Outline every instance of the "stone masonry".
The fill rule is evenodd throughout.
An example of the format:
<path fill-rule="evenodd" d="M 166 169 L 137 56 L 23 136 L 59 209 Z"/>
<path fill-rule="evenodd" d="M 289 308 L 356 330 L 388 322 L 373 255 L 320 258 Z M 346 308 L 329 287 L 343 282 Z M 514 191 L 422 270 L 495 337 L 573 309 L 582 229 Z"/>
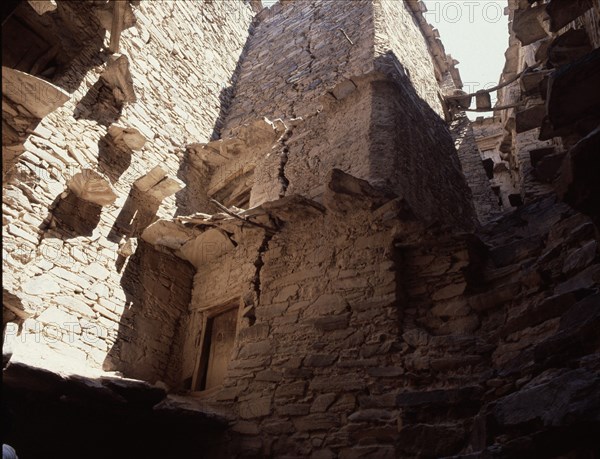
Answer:
<path fill-rule="evenodd" d="M 13 1 L 3 21 L 3 206 L 3 370 L 8 418 L 13 421 L 2 437 L 21 457 L 344 458 L 539 458 L 594 457 L 600 400 L 598 216 L 589 200 L 590 178 L 582 172 L 597 139 L 593 133 L 538 140 L 539 128 L 518 132 L 513 109 L 471 123 L 452 99 L 462 87 L 459 73 L 434 30 L 423 18 L 424 5 L 416 0 L 283 0 L 267 9 L 257 1 L 57 1 Z M 530 150 L 571 146 L 571 175 L 559 187 L 539 180 Z M 504 78 L 518 73 L 533 51 L 521 48 L 517 17 L 535 6 L 509 1 L 512 26 Z M 593 7 L 581 0 L 580 23 L 594 32 Z M 518 82 L 501 90 L 502 105 L 519 101 Z M 555 19 L 560 0 L 541 3 Z M 588 32 L 596 49 L 597 35 Z"/>

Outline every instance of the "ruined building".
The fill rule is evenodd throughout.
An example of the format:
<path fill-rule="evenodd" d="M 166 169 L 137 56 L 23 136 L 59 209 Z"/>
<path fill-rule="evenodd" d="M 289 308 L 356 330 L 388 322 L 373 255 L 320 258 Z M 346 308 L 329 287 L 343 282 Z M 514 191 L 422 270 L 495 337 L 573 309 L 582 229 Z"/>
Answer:
<path fill-rule="evenodd" d="M 489 93 L 465 94 L 454 62 L 423 15 L 424 6 L 419 0 L 283 0 L 267 9 L 257 0 L 183 1 L 13 0 L 3 15 L 2 103 L 3 211 L 3 442 L 14 446 L 20 458 L 199 458 L 260 457 L 359 458 L 595 458 L 600 420 L 600 276 L 599 239 L 600 5 L 597 0 L 508 1 L 510 37 L 495 116 L 469 122 L 465 110 L 490 110 Z"/>

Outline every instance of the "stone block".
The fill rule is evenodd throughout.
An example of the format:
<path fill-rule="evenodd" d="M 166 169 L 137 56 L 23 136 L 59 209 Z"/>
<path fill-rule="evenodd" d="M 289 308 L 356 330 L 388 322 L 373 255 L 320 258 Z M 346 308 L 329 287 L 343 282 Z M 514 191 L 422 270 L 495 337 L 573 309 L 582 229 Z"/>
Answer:
<path fill-rule="evenodd" d="M 304 403 L 290 403 L 292 404 L 287 404 L 276 407 L 276 413 L 281 416 L 304 416 L 309 414 L 310 408 L 310 404 Z"/>
<path fill-rule="evenodd" d="M 341 295 L 329 294 L 323 294 L 317 298 L 314 302 L 307 306 L 304 312 L 304 317 L 315 317 L 339 314 L 345 311 L 349 308 L 348 304 Z"/>
<path fill-rule="evenodd" d="M 299 397 L 304 395 L 307 383 L 304 381 L 296 381 L 294 382 L 284 382 L 278 386 L 275 392 L 275 398 L 292 397 Z"/>
<path fill-rule="evenodd" d="M 381 395 L 358 395 L 358 401 L 359 405 L 362 409 L 377 408 L 392 408 L 396 406 L 397 395 L 394 393 L 389 393 Z"/>
<path fill-rule="evenodd" d="M 534 169 L 533 173 L 536 179 L 543 182 L 550 183 L 557 177 L 560 169 L 562 165 L 565 158 L 565 153 L 558 153 L 556 154 L 548 155 L 543 158 L 539 160 Z"/>
<path fill-rule="evenodd" d="M 38 15 L 42 15 L 48 12 L 56 11 L 57 5 L 54 0 L 28 0 L 29 5 L 35 10 Z"/>
<path fill-rule="evenodd" d="M 310 409 L 310 413 L 325 413 L 334 402 L 337 396 L 334 392 L 329 394 L 325 394 L 317 396 L 313 402 Z"/>
<path fill-rule="evenodd" d="M 29 74 L 10 68 L 2 66 L 2 92 L 4 96 L 23 107 L 36 118 L 42 119 L 47 115 L 63 105 L 68 101 L 70 97 L 68 93 L 47 81 Z"/>
<path fill-rule="evenodd" d="M 282 380 L 282 374 L 271 370 L 263 370 L 265 371 L 261 371 L 256 374 L 255 379 L 257 381 L 278 382 Z"/>
<path fill-rule="evenodd" d="M 261 430 L 267 434 L 274 435 L 282 435 L 292 433 L 294 430 L 294 425 L 292 422 L 279 420 L 275 422 L 263 422 L 261 425 Z"/>
<path fill-rule="evenodd" d="M 345 448 L 340 451 L 339 459 L 364 459 L 362 458 L 394 459 L 399 457 L 396 452 L 394 447 L 390 445 L 370 445 L 368 446 L 357 446 L 350 448 Z"/>
<path fill-rule="evenodd" d="M 107 206 L 113 204 L 116 200 L 117 196 L 111 186 L 109 181 L 98 173 L 90 169 L 83 169 L 82 172 L 76 174 L 71 178 L 67 184 L 68 188 L 80 199 L 101 206 Z"/>
<path fill-rule="evenodd" d="M 402 367 L 397 367 L 390 366 L 386 367 L 371 368 L 367 369 L 367 373 L 371 376 L 377 378 L 396 378 L 403 375 L 405 373 L 405 369 Z"/>
<path fill-rule="evenodd" d="M 493 416 L 501 425 L 516 426 L 537 420 L 547 426 L 556 426 L 565 425 L 571 419 L 582 419 L 591 417 L 589 394 L 598 394 L 600 389 L 600 381 L 597 376 L 584 369 L 576 369 L 543 381 L 533 381 L 526 385 L 522 389 L 499 400 L 493 411 Z M 598 409 L 600 401 L 597 396 L 593 402 Z"/>
<path fill-rule="evenodd" d="M 329 449 L 321 449 L 319 450 L 313 451 L 313 452 L 310 457 L 310 459 L 333 459 L 336 457 L 334 453 Z"/>
<path fill-rule="evenodd" d="M 94 317 L 94 312 L 92 308 L 84 302 L 74 297 L 66 296 L 57 296 L 54 300 L 57 304 L 70 310 L 84 317 Z"/>
<path fill-rule="evenodd" d="M 468 302 L 469 307 L 476 311 L 483 311 L 495 308 L 515 298 L 516 295 L 520 292 L 521 288 L 519 283 L 508 284 L 502 285 L 493 289 L 488 292 L 469 297 Z"/>
<path fill-rule="evenodd" d="M 462 298 L 456 298 L 452 300 L 441 301 L 435 304 L 431 311 L 432 314 L 439 317 L 459 317 L 467 315 L 470 311 L 470 307 L 467 305 L 467 301 Z"/>
<path fill-rule="evenodd" d="M 241 329 L 238 333 L 238 340 L 241 342 L 248 342 L 262 340 L 268 337 L 269 332 L 270 328 L 268 324 L 256 324 L 249 327 Z"/>
<path fill-rule="evenodd" d="M 256 356 L 263 356 L 272 354 L 273 350 L 272 343 L 270 340 L 265 340 L 258 342 L 252 343 L 248 343 L 242 346 L 239 354 L 239 358 L 244 358 Z"/>
<path fill-rule="evenodd" d="M 132 127 L 126 127 L 113 124 L 108 129 L 108 134 L 116 145 L 125 147 L 131 150 L 141 150 L 148 140 L 136 129 Z"/>
<path fill-rule="evenodd" d="M 550 31 L 556 32 L 583 14 L 588 10 L 593 7 L 593 0 L 579 0 L 575 1 L 563 0 L 553 0 L 546 8 L 548 16 L 550 17 Z"/>
<path fill-rule="evenodd" d="M 427 345 L 429 337 L 428 333 L 426 331 L 418 329 L 412 329 L 403 333 L 402 338 L 408 344 L 413 347 L 418 347 Z"/>
<path fill-rule="evenodd" d="M 22 288 L 25 293 L 35 295 L 39 295 L 56 293 L 60 292 L 60 287 L 50 275 L 46 274 L 41 274 L 43 275 L 34 277 L 25 283 Z"/>
<path fill-rule="evenodd" d="M 349 375 L 327 376 L 315 376 L 310 383 L 309 389 L 320 392 L 338 392 L 342 389 L 347 391 L 364 389 L 368 382 L 363 378 L 354 374 L 347 374 Z"/>
<path fill-rule="evenodd" d="M 252 419 L 267 416 L 272 413 L 272 404 L 271 397 L 262 397 L 257 399 L 240 402 L 239 407 L 239 414 L 242 419 Z"/>
<path fill-rule="evenodd" d="M 338 415 L 326 413 L 316 413 L 294 419 L 293 424 L 296 429 L 301 432 L 308 432 L 324 430 L 326 431 L 340 426 L 340 419 Z"/>
<path fill-rule="evenodd" d="M 243 421 L 239 421 L 232 425 L 231 428 L 232 431 L 245 435 L 255 435 L 259 434 L 259 427 L 257 423 L 253 422 Z"/>
<path fill-rule="evenodd" d="M 114 54 L 108 60 L 105 70 L 102 72 L 101 77 L 110 88 L 112 89 L 115 99 L 120 102 L 134 103 L 137 99 L 134 88 L 133 79 L 131 75 L 129 60 L 126 55 Z"/>
<path fill-rule="evenodd" d="M 381 409 L 364 409 L 353 413 L 347 418 L 351 422 L 388 422 L 393 419 L 396 415 L 396 413 Z"/>
<path fill-rule="evenodd" d="M 521 133 L 529 131 L 533 129 L 540 128 L 542 125 L 543 120 L 546 115 L 546 105 L 539 103 L 541 104 L 533 104 L 516 112 L 516 132 Z"/>
<path fill-rule="evenodd" d="M 517 39 L 520 40 L 523 46 L 528 45 L 536 41 L 548 37 L 549 18 L 546 12 L 546 5 L 536 5 L 538 6 L 516 10 L 512 27 Z"/>
<path fill-rule="evenodd" d="M 317 330 L 324 331 L 331 331 L 336 330 L 343 329 L 347 327 L 349 322 L 349 314 L 343 314 L 345 315 L 331 316 L 325 317 L 312 320 L 313 325 Z"/>
<path fill-rule="evenodd" d="M 432 300 L 436 301 L 448 299 L 455 297 L 462 294 L 466 287 L 466 282 L 460 282 L 458 283 L 454 283 L 442 288 L 435 291 L 432 295 Z"/>
<path fill-rule="evenodd" d="M 598 252 L 597 243 L 594 239 L 586 243 L 580 248 L 570 251 L 565 259 L 562 270 L 563 273 L 568 274 L 582 270 L 588 267 L 596 257 Z"/>
<path fill-rule="evenodd" d="M 337 355 L 325 354 L 315 354 L 309 355 L 304 359 L 303 365 L 309 367 L 326 367 L 332 365 L 337 359 Z"/>

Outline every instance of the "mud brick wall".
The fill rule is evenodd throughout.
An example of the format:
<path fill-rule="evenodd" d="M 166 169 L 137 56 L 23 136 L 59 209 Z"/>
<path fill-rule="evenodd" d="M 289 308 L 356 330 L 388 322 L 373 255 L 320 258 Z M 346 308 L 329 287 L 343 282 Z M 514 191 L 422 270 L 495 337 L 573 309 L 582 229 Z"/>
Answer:
<path fill-rule="evenodd" d="M 135 376 L 152 379 L 163 378 L 170 349 L 170 337 L 191 293 L 191 274 L 185 264 L 169 265 L 150 250 L 143 250 L 129 259 L 117 254 L 132 226 L 136 205 L 130 194 L 132 183 L 158 164 L 167 171 L 169 177 L 177 177 L 186 144 L 210 139 L 218 130 L 227 107 L 234 73 L 250 31 L 253 12 L 248 4 L 235 0 L 214 2 L 185 2 L 163 1 L 142 2 L 133 8 L 137 23 L 121 34 L 120 52 L 128 57 L 137 101 L 118 108 L 111 100 L 111 93 L 99 81 L 108 55 L 100 49 L 103 40 L 84 40 L 83 48 L 52 82 L 70 93 L 70 101 L 43 119 L 27 139 L 17 165 L 4 177 L 3 210 L 3 257 L 4 287 L 21 300 L 27 317 L 20 338 L 29 358 L 56 359 L 67 367 L 82 365 L 100 369 L 123 327 L 135 327 L 135 339 L 127 333 L 125 346 L 112 354 L 124 363 L 122 370 Z M 117 196 L 115 203 L 86 215 L 79 206 L 65 206 L 63 196 L 68 179 L 86 167 L 107 175 Z M 108 36 L 95 19 L 88 3 L 67 1 L 69 12 L 59 19 L 73 21 L 73 27 L 89 30 L 96 30 L 108 45 Z M 115 147 L 106 131 L 112 123 L 136 129 L 148 140 L 140 151 L 124 151 Z M 171 217 L 186 206 L 186 194 L 181 193 L 167 198 L 156 210 L 156 216 Z M 67 43 L 74 38 L 66 26 L 59 38 Z M 47 13 L 44 20 L 63 11 L 66 2 L 60 2 L 58 12 Z M 154 218 L 151 211 L 136 233 Z M 131 271 L 128 282 L 136 285 L 123 286 L 123 277 Z M 134 289 L 139 294 L 133 304 L 129 296 Z M 107 367 L 119 370 L 113 359 Z"/>

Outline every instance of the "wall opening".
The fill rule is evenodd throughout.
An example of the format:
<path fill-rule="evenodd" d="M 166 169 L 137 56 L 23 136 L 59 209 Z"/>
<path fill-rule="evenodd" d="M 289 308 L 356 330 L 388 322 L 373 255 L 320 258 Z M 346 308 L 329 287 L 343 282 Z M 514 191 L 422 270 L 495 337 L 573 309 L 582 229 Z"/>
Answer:
<path fill-rule="evenodd" d="M 237 333 L 239 310 L 239 301 L 222 306 L 209 309 L 205 315 L 200 341 L 199 356 L 192 384 L 192 391 L 199 392 L 207 391 L 220 387 L 226 377 L 227 367 L 231 359 Z"/>
<path fill-rule="evenodd" d="M 251 192 L 254 181 L 254 169 L 247 171 L 239 170 L 232 173 L 215 186 L 209 188 L 209 193 L 211 197 L 224 205 L 228 207 L 235 207 L 243 209 L 248 209 L 250 204 Z M 225 175 L 221 169 L 216 176 L 221 176 Z"/>
<path fill-rule="evenodd" d="M 51 78 L 56 71 L 58 65 L 56 59 L 60 51 L 60 46 L 56 38 L 43 29 L 35 17 L 36 13 L 32 11 L 29 15 L 24 15 L 23 10 L 9 17 L 2 27 L 2 41 L 7 44 L 3 47 L 2 65 L 11 68 L 38 76 Z"/>

